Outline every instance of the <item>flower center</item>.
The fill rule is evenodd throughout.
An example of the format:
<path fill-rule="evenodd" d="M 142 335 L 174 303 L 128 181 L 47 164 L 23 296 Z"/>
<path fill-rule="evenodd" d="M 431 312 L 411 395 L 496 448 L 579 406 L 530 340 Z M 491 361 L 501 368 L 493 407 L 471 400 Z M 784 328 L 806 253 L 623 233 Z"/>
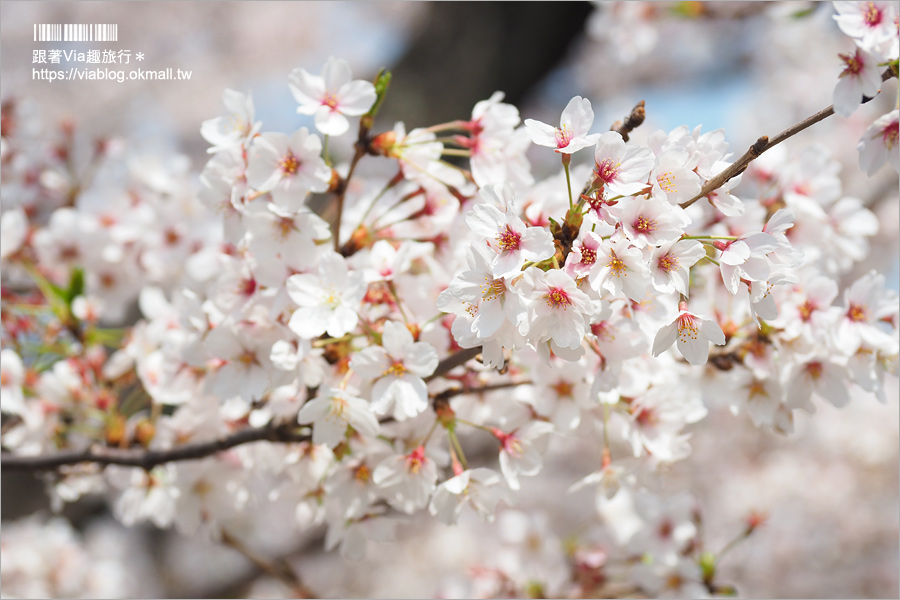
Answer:
<path fill-rule="evenodd" d="M 558 397 L 563 398 L 572 398 L 574 388 L 573 384 L 567 381 L 561 380 L 552 386 L 552 387 Z"/>
<path fill-rule="evenodd" d="M 635 414 L 635 419 L 638 424 L 642 426 L 652 426 L 658 424 L 659 420 L 659 415 L 652 409 L 650 408 L 640 407 Z"/>
<path fill-rule="evenodd" d="M 481 285 L 480 288 L 483 300 L 488 301 L 503 297 L 506 292 L 506 287 L 503 278 L 493 279 L 486 275 L 485 280 L 485 284 Z"/>
<path fill-rule="evenodd" d="M 847 312 L 847 316 L 851 321 L 856 322 L 864 322 L 868 321 L 868 312 L 865 307 L 857 304 L 851 304 Z"/>
<path fill-rule="evenodd" d="M 806 300 L 802 305 L 798 307 L 798 311 L 802 321 L 807 322 L 811 319 L 811 316 L 814 311 L 817 310 L 817 306 L 810 300 Z"/>
<path fill-rule="evenodd" d="M 658 259 L 658 268 L 664 272 L 668 273 L 674 270 L 677 270 L 679 266 L 679 262 L 677 257 L 670 254 L 665 254 Z"/>
<path fill-rule="evenodd" d="M 281 170 L 284 175 L 296 175 L 300 167 L 301 163 L 293 153 L 289 151 L 287 155 L 282 160 L 279 165 Z"/>
<path fill-rule="evenodd" d="M 368 482 L 371 476 L 371 471 L 364 463 L 356 467 L 353 473 L 354 479 L 360 482 L 364 483 Z"/>
<path fill-rule="evenodd" d="M 558 148 L 564 148 L 568 146 L 574 136 L 574 132 L 566 125 L 562 125 L 561 128 L 556 129 L 555 134 L 557 142 Z"/>
<path fill-rule="evenodd" d="M 625 275 L 627 276 L 627 268 L 626 264 L 613 253 L 609 262 L 608 265 L 612 272 L 612 274 L 618 277 Z"/>
<path fill-rule="evenodd" d="M 677 330 L 680 341 L 687 343 L 688 339 L 697 340 L 699 336 L 699 330 L 698 325 L 693 315 L 684 313 L 678 317 L 678 321 Z"/>
<path fill-rule="evenodd" d="M 338 396 L 331 397 L 331 402 L 330 415 L 339 419 L 341 419 L 346 411 L 348 404 L 345 398 Z"/>
<path fill-rule="evenodd" d="M 521 234 L 515 231 L 508 225 L 506 225 L 504 230 L 498 233 L 496 237 L 498 245 L 501 251 L 512 251 L 520 249 L 521 239 Z"/>
<path fill-rule="evenodd" d="M 666 172 L 657 176 L 657 182 L 662 190 L 668 193 L 677 193 L 677 188 L 675 185 L 675 178 L 673 172 Z"/>
<path fill-rule="evenodd" d="M 863 64 L 862 57 L 859 52 L 852 54 L 839 54 L 839 58 L 844 62 L 846 66 L 839 77 L 851 75 L 858 75 L 863 68 Z"/>
<path fill-rule="evenodd" d="M 383 371 L 382 376 L 389 376 L 400 377 L 407 373 L 407 370 L 402 362 L 403 361 L 394 360 L 390 367 L 389 367 Z"/>
<path fill-rule="evenodd" d="M 607 158 L 595 165 L 595 174 L 597 178 L 601 179 L 604 183 L 609 184 L 615 180 L 619 173 L 621 163 L 611 158 Z"/>
<path fill-rule="evenodd" d="M 817 380 L 821 377 L 823 369 L 822 363 L 818 362 L 811 362 L 806 365 L 806 369 L 809 375 L 812 379 Z"/>
<path fill-rule="evenodd" d="M 632 225 L 635 231 L 645 235 L 650 233 L 656 229 L 656 221 L 643 215 L 639 215 Z"/>
<path fill-rule="evenodd" d="M 583 245 L 580 249 L 581 259 L 581 263 L 586 264 L 594 264 L 596 260 L 596 251 Z"/>
<path fill-rule="evenodd" d="M 332 111 L 336 111 L 339 103 L 337 98 L 334 94 L 326 93 L 321 100 L 321 104 L 329 107 Z"/>
<path fill-rule="evenodd" d="M 243 366 L 248 368 L 253 365 L 258 363 L 255 353 L 250 350 L 245 350 L 236 358 L 237 362 L 241 363 Z"/>
<path fill-rule="evenodd" d="M 573 303 L 568 294 L 561 288 L 551 288 L 546 296 L 547 305 L 556 308 L 561 308 L 565 310 L 569 306 L 573 304 Z"/>
<path fill-rule="evenodd" d="M 768 393 L 765 388 L 764 384 L 758 380 L 754 380 L 748 387 L 748 395 L 751 400 L 759 396 L 768 397 Z"/>
<path fill-rule="evenodd" d="M 408 472 L 412 474 L 417 474 L 421 468 L 425 461 L 424 450 L 424 446 L 420 446 L 406 457 L 406 467 Z"/>
<path fill-rule="evenodd" d="M 882 11 L 872 2 L 868 2 L 863 16 L 865 22 L 867 26 L 872 27 L 879 25 L 882 21 Z"/>
<path fill-rule="evenodd" d="M 294 231 L 294 222 L 292 218 L 288 217 L 280 217 L 276 223 L 276 232 L 280 235 L 281 239 L 287 239 L 290 234 Z"/>

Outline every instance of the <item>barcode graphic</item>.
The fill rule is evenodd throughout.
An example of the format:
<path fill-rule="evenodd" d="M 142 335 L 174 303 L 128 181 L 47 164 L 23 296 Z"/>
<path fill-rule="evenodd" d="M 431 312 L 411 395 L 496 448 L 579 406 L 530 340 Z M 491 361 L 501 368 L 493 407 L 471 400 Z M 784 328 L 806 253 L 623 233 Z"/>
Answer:
<path fill-rule="evenodd" d="M 66 41 L 117 41 L 118 24 L 68 24 L 34 24 L 34 41 L 49 41 L 53 42 Z"/>

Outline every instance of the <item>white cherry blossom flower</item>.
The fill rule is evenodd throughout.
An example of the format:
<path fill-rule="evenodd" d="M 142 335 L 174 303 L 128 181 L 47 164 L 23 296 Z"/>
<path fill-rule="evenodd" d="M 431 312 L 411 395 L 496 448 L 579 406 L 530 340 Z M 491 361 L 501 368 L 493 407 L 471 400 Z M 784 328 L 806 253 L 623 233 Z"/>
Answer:
<path fill-rule="evenodd" d="M 336 253 L 328 253 L 319 260 L 317 274 L 300 274 L 289 277 L 286 283 L 288 296 L 300 307 L 291 315 L 289 326 L 299 337 L 309 339 L 317 337 L 327 332 L 329 336 L 338 337 L 345 335 L 355 328 L 359 320 L 358 310 L 366 290 L 362 274 L 357 271 L 349 271 L 344 258 Z"/>
<path fill-rule="evenodd" d="M 590 272 L 589 279 L 592 288 L 600 293 L 604 290 L 617 297 L 624 295 L 637 302 L 642 301 L 645 296 L 649 274 L 643 255 L 639 249 L 629 244 L 628 240 L 620 234 L 615 235 L 598 246 L 596 260 Z"/>
<path fill-rule="evenodd" d="M 811 413 L 815 412 L 815 408 L 811 401 L 813 394 L 827 401 L 837 408 L 845 407 L 850 401 L 850 394 L 846 383 L 851 377 L 846 367 L 828 358 L 817 356 L 812 356 L 793 364 L 787 371 L 785 378 L 786 396 L 788 404 L 791 408 L 801 409 Z"/>
<path fill-rule="evenodd" d="M 766 255 L 778 249 L 778 241 L 770 234 L 762 232 L 756 232 L 731 241 L 715 241 L 714 246 L 723 252 L 719 258 L 721 275 L 726 288 L 731 294 L 736 294 L 741 278 L 751 281 L 765 281 L 770 276 L 771 266 Z"/>
<path fill-rule="evenodd" d="M 0 259 L 6 259 L 21 248 L 26 239 L 28 231 L 28 220 L 24 211 L 19 207 L 4 212 L 0 218 Z"/>
<path fill-rule="evenodd" d="M 867 51 L 877 53 L 880 57 L 888 59 L 897 57 L 898 46 L 897 35 L 897 7 L 895 2 L 883 1 L 837 1 L 833 3 L 838 14 L 833 17 L 842 31 L 855 40 L 860 47 Z"/>
<path fill-rule="evenodd" d="M 21 358 L 14 350 L 8 348 L 0 351 L 0 395 L 2 395 L 2 402 L 0 402 L 0 411 L 9 414 L 22 414 L 25 410 L 24 397 L 22 387 L 24 383 L 25 375 L 24 367 Z"/>
<path fill-rule="evenodd" d="M 552 235 L 542 227 L 529 227 L 510 209 L 505 214 L 493 205 L 483 203 L 476 204 L 466 216 L 466 223 L 474 233 L 487 239 L 487 243 L 495 254 L 492 261 L 493 274 L 497 277 L 511 276 L 519 271 L 526 261 L 538 262 L 551 257 L 555 251 Z"/>
<path fill-rule="evenodd" d="M 530 319 L 528 337 L 537 344 L 550 341 L 560 348 L 576 349 L 580 347 L 587 331 L 590 307 L 590 300 L 586 294 L 579 289 L 575 281 L 563 271 L 555 269 L 545 272 L 535 267 L 529 267 L 517 287 L 519 291 L 529 302 Z"/>
<path fill-rule="evenodd" d="M 320 389 L 316 397 L 304 404 L 296 417 L 300 424 L 313 424 L 313 444 L 326 444 L 329 448 L 333 448 L 344 438 L 348 425 L 363 436 L 372 437 L 376 436 L 379 430 L 379 424 L 367 402 L 343 390 L 330 388 Z"/>
<path fill-rule="evenodd" d="M 339 136 L 349 131 L 349 122 L 346 116 L 361 116 L 369 111 L 378 97 L 373 84 L 363 80 L 352 80 L 352 73 L 348 63 L 343 59 L 329 57 L 324 66 L 321 76 L 312 75 L 302 68 L 294 69 L 289 78 L 289 86 L 292 94 L 299 104 L 296 113 L 315 116 L 315 127 L 325 135 Z"/>
<path fill-rule="evenodd" d="M 599 183 L 603 184 L 606 196 L 629 195 L 637 193 L 648 187 L 647 178 L 655 164 L 655 158 L 649 148 L 633 145 L 627 146 L 619 132 L 606 132 L 599 137 L 595 154 L 595 163 L 594 174 Z"/>
<path fill-rule="evenodd" d="M 399 421 L 414 417 L 428 408 L 427 388 L 423 378 L 432 374 L 438 365 L 437 353 L 429 343 L 415 342 L 407 327 L 401 323 L 389 321 L 384 324 L 381 346 L 369 346 L 354 356 L 349 367 L 366 380 L 374 380 L 372 391 L 372 406 L 377 415 L 391 415 Z"/>
<path fill-rule="evenodd" d="M 623 230 L 635 247 L 642 248 L 649 246 L 658 246 L 666 242 L 673 242 L 682 236 L 685 226 L 689 224 L 690 220 L 681 208 L 673 205 L 665 200 L 650 196 L 650 198 L 629 197 L 619 201 L 610 211 L 620 222 Z"/>
<path fill-rule="evenodd" d="M 835 345 L 840 352 L 847 355 L 853 355 L 864 345 L 870 349 L 888 352 L 896 351 L 896 343 L 893 336 L 885 331 L 888 327 L 886 323 L 880 323 L 885 329 L 879 326 L 879 322 L 883 317 L 888 317 L 896 311 L 896 297 L 891 298 L 886 292 L 884 276 L 873 271 L 854 282 L 850 288 L 845 291 L 843 312 L 834 331 L 835 335 Z"/>
<path fill-rule="evenodd" d="M 538 474 L 543 466 L 542 454 L 546 449 L 549 442 L 549 437 L 553 430 L 553 425 L 544 421 L 531 421 L 508 434 L 497 428 L 491 430 L 500 443 L 500 450 L 499 459 L 502 473 L 511 490 L 520 490 L 519 476 L 533 476 Z"/>
<path fill-rule="evenodd" d="M 854 54 L 847 53 L 838 55 L 845 65 L 839 76 L 838 81 L 834 89 L 833 98 L 834 111 L 839 115 L 847 117 L 851 115 L 859 106 L 864 96 L 873 97 L 877 94 L 881 86 L 881 70 L 875 57 L 857 47 Z"/>
<path fill-rule="evenodd" d="M 253 137 L 261 126 L 261 122 L 254 122 L 254 106 L 251 94 L 244 94 L 227 88 L 223 93 L 223 103 L 229 111 L 229 115 L 206 120 L 201 126 L 201 135 L 213 146 L 208 149 L 209 154 L 225 151 L 241 145 Z"/>
<path fill-rule="evenodd" d="M 376 468 L 373 474 L 373 482 L 384 489 L 389 503 L 398 510 L 410 514 L 427 505 L 435 486 L 437 478 L 437 467 L 433 460 L 427 457 L 424 446 L 419 446 L 407 455 L 394 455 L 383 460 Z"/>
<path fill-rule="evenodd" d="M 588 134 L 593 123 L 594 115 L 589 100 L 580 96 L 574 96 L 562 112 L 559 128 L 531 119 L 526 119 L 524 123 L 534 143 L 538 145 L 554 148 L 557 153 L 571 154 L 596 143 L 599 134 Z"/>
<path fill-rule="evenodd" d="M 726 341 L 723 331 L 716 321 L 705 318 L 688 311 L 686 304 L 682 302 L 679 307 L 679 314 L 674 321 L 660 329 L 654 341 L 652 352 L 654 356 L 658 356 L 677 341 L 677 347 L 688 362 L 693 365 L 702 365 L 707 362 L 709 351 L 709 342 L 719 345 L 724 345 Z"/>
<path fill-rule="evenodd" d="M 707 255 L 703 244 L 695 240 L 678 240 L 674 242 L 665 243 L 654 249 L 650 257 L 650 265 L 651 281 L 654 288 L 661 293 L 669 293 L 676 291 L 683 295 L 688 297 L 690 268 L 701 259 Z"/>
<path fill-rule="evenodd" d="M 890 164 L 896 171 L 900 172 L 900 110 L 896 109 L 880 117 L 863 133 L 857 146 L 860 155 L 859 160 L 860 168 L 870 176 L 886 163 Z"/>
<path fill-rule="evenodd" d="M 436 489 L 429 505 L 429 512 L 447 525 L 455 525 L 465 506 L 469 505 L 481 519 L 492 523 L 498 504 L 502 501 L 509 502 L 508 490 L 501 475 L 492 469 L 481 467 L 467 470 L 440 484 Z"/>
<path fill-rule="evenodd" d="M 332 174 L 330 169 L 321 157 L 322 143 L 318 135 L 312 134 L 304 127 L 298 130 L 290 137 L 280 133 L 264 133 L 254 138 L 249 151 L 249 160 L 247 170 L 247 179 L 250 186 L 261 192 L 270 192 L 276 204 L 288 211 L 299 211 L 304 204 L 309 192 L 323 192 L 328 189 Z"/>

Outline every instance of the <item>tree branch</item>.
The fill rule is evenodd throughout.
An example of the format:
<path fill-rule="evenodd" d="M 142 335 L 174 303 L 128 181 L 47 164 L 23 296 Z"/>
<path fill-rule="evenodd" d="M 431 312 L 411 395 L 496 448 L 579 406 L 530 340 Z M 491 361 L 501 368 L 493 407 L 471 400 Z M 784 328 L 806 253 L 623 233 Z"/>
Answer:
<path fill-rule="evenodd" d="M 767 135 L 762 136 L 734 163 L 707 182 L 696 196 L 680 205 L 682 208 L 686 208 L 718 189 L 728 181 L 744 172 L 751 162 L 757 158 L 764 152 L 800 132 L 834 114 L 833 104 L 783 131 L 770 140 Z M 895 76 L 889 67 L 882 75 L 882 83 Z M 861 103 L 870 102 L 872 98 L 865 97 Z"/>
<path fill-rule="evenodd" d="M 257 428 L 245 428 L 219 439 L 182 445 L 166 450 L 124 449 L 95 446 L 79 451 L 63 451 L 41 455 L 19 455 L 8 452 L 0 452 L 0 471 L 45 471 L 83 463 L 92 463 L 100 465 L 117 465 L 138 467 L 148 470 L 165 463 L 204 458 L 243 444 L 259 441 L 284 442 L 302 442 L 311 440 L 310 435 L 297 433 L 295 423 L 282 421 Z M 480 346 L 459 351 L 442 360 L 428 380 L 441 376 L 478 355 L 481 351 Z M 502 383 L 496 389 L 508 386 Z"/>
<path fill-rule="evenodd" d="M 122 449 L 99 447 L 92 447 L 82 451 L 62 451 L 50 454 L 29 456 L 22 456 L 5 452 L 0 455 L 0 468 L 4 471 L 36 471 L 53 470 L 60 467 L 85 463 L 93 463 L 101 465 L 118 465 L 139 467 L 148 470 L 158 465 L 171 462 L 204 458 L 240 445 L 257 441 L 290 442 L 310 441 L 310 435 L 297 433 L 295 424 L 280 422 L 257 428 L 246 428 L 219 439 L 182 445 L 166 450 Z"/>
<path fill-rule="evenodd" d="M 454 368 L 463 364 L 469 360 L 476 357 L 481 351 L 481 347 L 475 347 L 461 350 L 441 360 L 433 374 L 424 379 L 428 381 L 444 375 Z"/>
<path fill-rule="evenodd" d="M 617 121 L 611 126 L 610 131 L 616 131 L 622 136 L 624 141 L 628 142 L 630 132 L 642 124 L 646 117 L 645 106 L 645 101 L 641 100 L 634 107 L 628 116 L 622 121 Z"/>

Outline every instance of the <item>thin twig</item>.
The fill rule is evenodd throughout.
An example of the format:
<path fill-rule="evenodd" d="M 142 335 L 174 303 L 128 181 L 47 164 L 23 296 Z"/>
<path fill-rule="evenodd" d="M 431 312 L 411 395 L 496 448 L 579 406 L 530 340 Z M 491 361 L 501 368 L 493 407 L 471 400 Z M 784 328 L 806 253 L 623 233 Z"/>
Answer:
<path fill-rule="evenodd" d="M 443 391 L 435 395 L 433 400 L 435 405 L 449 400 L 449 399 L 459 395 L 478 394 L 525 385 L 531 385 L 533 381 L 527 380 L 507 382 L 494 384 L 490 384 L 478 387 L 469 387 L 465 386 L 456 388 L 451 388 Z"/>
<path fill-rule="evenodd" d="M 424 379 L 428 381 L 444 375 L 454 368 L 463 364 L 469 360 L 476 357 L 481 351 L 481 347 L 475 347 L 461 350 L 441 360 L 433 374 Z"/>
<path fill-rule="evenodd" d="M 167 450 L 121 449 L 96 446 L 77 451 L 64 451 L 40 455 L 20 455 L 4 452 L 0 456 L 0 468 L 4 471 L 44 471 L 84 463 L 92 463 L 100 465 L 118 465 L 138 467 L 148 470 L 165 463 L 204 458 L 243 444 L 259 441 L 284 442 L 302 442 L 311 440 L 310 435 L 298 433 L 294 424 L 287 422 L 274 423 L 258 428 L 246 428 L 219 439 L 183 445 Z M 478 355 L 481 351 L 480 347 L 460 350 L 441 361 L 429 380 L 441 376 Z"/>
<path fill-rule="evenodd" d="M 629 139 L 629 134 L 635 129 L 642 124 L 646 117 L 645 106 L 645 101 L 641 100 L 634 107 L 628 116 L 622 122 L 616 121 L 609 130 L 618 132 L 626 143 Z"/>
<path fill-rule="evenodd" d="M 316 597 L 306 586 L 294 570 L 290 566 L 285 559 L 277 559 L 271 562 L 259 556 L 249 549 L 243 543 L 228 532 L 224 530 L 220 534 L 222 543 L 243 555 L 262 571 L 280 580 L 299 598 L 309 599 Z"/>
<path fill-rule="evenodd" d="M 718 189 L 728 181 L 745 171 L 751 162 L 757 158 L 764 152 L 800 132 L 834 114 L 833 105 L 816 113 L 783 131 L 770 140 L 767 135 L 762 136 L 734 163 L 707 182 L 696 196 L 680 205 L 682 208 L 686 208 Z M 891 69 L 886 69 L 882 76 L 883 83 L 894 76 Z M 872 98 L 863 98 L 863 103 L 869 102 Z"/>
<path fill-rule="evenodd" d="M 0 468 L 4 471 L 33 471 L 52 470 L 64 466 L 86 463 L 93 463 L 101 465 L 118 465 L 139 467 L 148 470 L 156 466 L 171 462 L 204 458 L 240 445 L 257 441 L 296 442 L 309 441 L 310 435 L 297 433 L 295 425 L 286 423 L 275 423 L 259 428 L 246 428 L 219 439 L 183 445 L 167 450 L 121 449 L 101 447 L 93 447 L 80 451 L 62 451 L 50 454 L 26 456 L 3 452 L 0 456 Z"/>

